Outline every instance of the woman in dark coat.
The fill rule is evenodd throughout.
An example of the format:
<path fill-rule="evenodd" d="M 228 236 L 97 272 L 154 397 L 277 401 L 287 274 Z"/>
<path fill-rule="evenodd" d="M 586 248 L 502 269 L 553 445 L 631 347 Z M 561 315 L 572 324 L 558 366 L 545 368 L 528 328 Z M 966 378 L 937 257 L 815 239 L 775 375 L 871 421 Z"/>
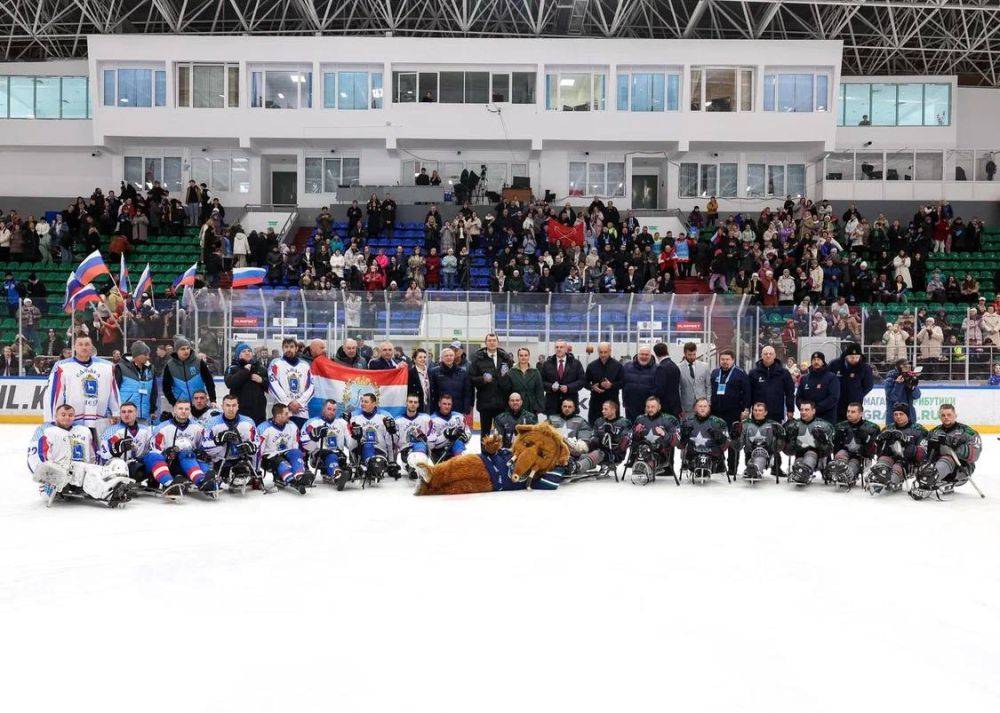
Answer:
<path fill-rule="evenodd" d="M 517 349 L 517 363 L 500 378 L 500 386 L 503 400 L 506 404 L 510 395 L 515 392 L 521 395 L 523 402 L 523 408 L 535 414 L 536 416 L 544 412 L 544 395 L 541 375 L 537 368 L 531 366 L 530 351 L 526 348 Z"/>

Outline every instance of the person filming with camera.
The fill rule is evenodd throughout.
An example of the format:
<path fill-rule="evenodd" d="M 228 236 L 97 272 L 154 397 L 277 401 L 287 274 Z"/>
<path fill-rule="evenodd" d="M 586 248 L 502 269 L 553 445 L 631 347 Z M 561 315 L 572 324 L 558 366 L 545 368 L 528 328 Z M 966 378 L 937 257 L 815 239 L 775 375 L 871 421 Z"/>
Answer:
<path fill-rule="evenodd" d="M 919 373 L 911 369 L 908 359 L 902 358 L 895 361 L 894 367 L 888 374 L 884 382 L 885 404 L 905 404 L 909 411 L 909 420 L 912 424 L 917 422 L 916 413 L 914 405 L 915 401 L 920 398 L 921 394 L 919 386 Z M 886 426 L 892 426 L 892 412 L 890 408 L 886 408 Z"/>

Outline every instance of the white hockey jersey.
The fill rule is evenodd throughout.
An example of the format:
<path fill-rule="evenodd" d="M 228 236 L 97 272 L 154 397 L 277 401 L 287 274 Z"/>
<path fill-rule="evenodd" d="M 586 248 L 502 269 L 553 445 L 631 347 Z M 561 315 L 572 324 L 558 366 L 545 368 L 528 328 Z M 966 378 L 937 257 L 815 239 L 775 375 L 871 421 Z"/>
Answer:
<path fill-rule="evenodd" d="M 225 446 L 219 443 L 220 436 L 229 431 L 234 431 L 239 434 L 241 442 L 248 442 L 257 445 L 257 428 L 253 421 L 250 417 L 240 414 L 232 421 L 227 421 L 222 412 L 204 421 L 203 432 L 202 448 L 212 463 L 231 458 L 236 458 L 236 445 Z"/>
<path fill-rule="evenodd" d="M 54 421 L 55 411 L 61 404 L 70 404 L 75 410 L 74 424 L 96 428 L 100 420 L 117 416 L 120 408 L 119 390 L 113 374 L 113 366 L 111 362 L 94 356 L 89 363 L 82 363 L 73 358 L 58 361 L 52 368 L 48 381 L 48 392 L 45 400 L 43 417 L 47 423 Z"/>
<path fill-rule="evenodd" d="M 207 427 L 208 423 L 217 417 L 221 417 L 223 411 L 219 408 L 213 407 L 209 407 L 200 415 L 195 415 L 192 408 L 192 418 L 202 425 Z"/>
<path fill-rule="evenodd" d="M 349 438 L 347 421 L 339 416 L 331 421 L 327 421 L 320 417 L 315 417 L 308 420 L 301 431 L 301 444 L 306 453 L 312 453 L 318 450 L 343 450 Z M 329 430 L 326 437 L 321 439 L 318 434 L 318 429 L 325 427 Z"/>
<path fill-rule="evenodd" d="M 446 417 L 437 412 L 430 417 L 431 423 L 431 427 L 430 434 L 428 438 L 428 444 L 431 449 L 438 449 L 443 448 L 449 445 L 451 441 L 445 436 L 445 431 L 451 428 L 459 429 L 467 435 L 469 433 L 465 423 L 464 415 L 457 412 L 453 412 Z"/>
<path fill-rule="evenodd" d="M 33 474 L 40 463 L 50 462 L 67 469 L 71 462 L 95 463 L 97 459 L 90 429 L 81 425 L 75 425 L 68 429 L 62 428 L 53 423 L 47 423 L 39 426 L 35 431 L 28 445 L 27 461 L 29 469 Z"/>
<path fill-rule="evenodd" d="M 431 418 L 427 413 L 418 413 L 412 418 L 404 413 L 396 418 L 397 433 L 395 435 L 397 448 L 401 450 L 409 448 L 414 441 L 428 440 L 431 429 Z"/>
<path fill-rule="evenodd" d="M 282 356 L 271 361 L 268 368 L 269 390 L 276 402 L 286 405 L 293 401 L 298 402 L 304 409 L 308 409 L 308 403 L 313 396 L 314 388 L 310 368 L 310 363 L 303 359 L 297 359 L 295 365 L 291 363 Z"/>
<path fill-rule="evenodd" d="M 299 430 L 295 423 L 290 420 L 282 426 L 278 426 L 271 420 L 267 420 L 258 425 L 257 429 L 258 451 L 260 457 L 264 458 L 280 454 L 290 450 L 299 448 Z"/>
<path fill-rule="evenodd" d="M 127 456 L 130 461 L 142 458 L 150 451 L 152 439 L 152 430 L 149 426 L 139 423 L 129 427 L 120 422 L 109 427 L 101 434 L 98 455 L 100 463 L 107 463 L 114 457 L 111 452 L 111 446 L 125 438 L 131 438 L 133 442 Z"/>
<path fill-rule="evenodd" d="M 201 423 L 190 418 L 185 424 L 178 423 L 173 418 L 157 425 L 153 431 L 151 451 L 161 453 L 170 448 L 177 448 L 181 453 L 193 454 L 202 446 L 204 429 Z"/>
<path fill-rule="evenodd" d="M 379 410 L 367 415 L 363 410 L 359 410 L 352 417 L 350 423 L 359 425 L 362 430 L 362 438 L 372 438 L 377 449 L 385 454 L 390 454 L 393 449 L 394 441 L 385 427 L 384 418 L 393 418 L 385 412 Z M 356 448 L 359 443 L 349 436 L 349 444 L 352 449 Z"/>

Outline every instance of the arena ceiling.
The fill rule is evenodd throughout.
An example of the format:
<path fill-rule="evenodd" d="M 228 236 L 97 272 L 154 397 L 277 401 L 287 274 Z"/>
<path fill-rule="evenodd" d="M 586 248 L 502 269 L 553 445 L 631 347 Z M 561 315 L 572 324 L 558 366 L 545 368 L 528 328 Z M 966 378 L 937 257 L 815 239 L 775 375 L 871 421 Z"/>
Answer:
<path fill-rule="evenodd" d="M 730 39 L 835 39 L 844 41 L 843 70 L 845 74 L 959 74 L 961 83 L 1000 87 L 1000 0 L 241 0 L 1 0 L 0 13 L 0 51 L 5 60 L 33 60 L 85 56 L 87 34 L 159 33 L 281 35 L 395 34 L 400 36 L 605 37 Z"/>

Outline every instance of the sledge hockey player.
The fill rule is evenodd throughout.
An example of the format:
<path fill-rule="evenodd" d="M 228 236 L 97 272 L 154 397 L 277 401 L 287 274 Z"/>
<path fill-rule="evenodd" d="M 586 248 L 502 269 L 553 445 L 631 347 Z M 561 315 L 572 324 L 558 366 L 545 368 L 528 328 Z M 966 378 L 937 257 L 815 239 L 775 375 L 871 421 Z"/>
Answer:
<path fill-rule="evenodd" d="M 406 411 L 395 419 L 396 423 L 396 447 L 401 459 L 405 466 L 409 479 L 413 480 L 417 479 L 417 473 L 409 462 L 410 455 L 416 453 L 429 454 L 428 441 L 431 429 L 431 418 L 429 414 L 420 411 L 420 397 L 415 394 L 409 394 L 406 401 Z"/>
<path fill-rule="evenodd" d="M 256 426 L 248 416 L 239 414 L 239 401 L 237 396 L 229 394 L 222 398 L 222 412 L 205 420 L 202 447 L 211 463 L 213 475 L 227 485 L 230 490 L 244 491 L 257 477 L 255 458 L 257 450 Z"/>
<path fill-rule="evenodd" d="M 851 402 L 846 409 L 846 419 L 835 426 L 833 456 L 824 470 L 824 481 L 833 483 L 837 486 L 849 489 L 856 483 L 866 464 L 876 453 L 876 440 L 881 432 L 878 425 L 864 418 L 863 405 L 859 402 Z"/>
<path fill-rule="evenodd" d="M 98 426 L 103 426 L 107 419 L 117 419 L 120 403 L 119 391 L 111 362 L 94 356 L 94 348 L 89 336 L 77 336 L 74 341 L 72 358 L 62 360 L 55 363 L 49 375 L 47 395 L 44 404 L 44 421 L 54 423 L 56 410 L 62 404 L 73 406 L 75 417 L 74 425 L 82 425 L 92 429 L 92 438 L 96 443 Z"/>
<path fill-rule="evenodd" d="M 869 470 L 866 478 L 869 491 L 873 496 L 885 490 L 893 491 L 900 490 L 909 473 L 926 455 L 926 447 L 927 431 L 921 425 L 910 420 L 910 407 L 904 403 L 898 403 L 892 406 L 891 416 L 892 422 L 875 439 L 877 458 Z"/>
<path fill-rule="evenodd" d="M 711 414 L 710 401 L 702 396 L 695 401 L 693 414 L 684 419 L 680 426 L 680 437 L 679 442 L 682 449 L 682 471 L 686 471 L 693 483 L 702 484 L 710 480 L 712 475 L 727 473 L 725 454 L 730 445 L 727 425 L 725 421 Z"/>
<path fill-rule="evenodd" d="M 939 410 L 940 424 L 930 431 L 927 441 L 927 459 L 917 469 L 914 483 L 909 492 L 914 499 L 920 500 L 932 494 L 939 499 L 953 492 L 954 488 L 970 482 L 981 497 L 985 497 L 972 480 L 975 464 L 982 451 L 981 437 L 974 429 L 957 421 L 955 406 L 943 403 Z"/>
<path fill-rule="evenodd" d="M 492 426 L 493 432 L 501 436 L 503 448 L 510 449 L 516 433 L 516 425 L 534 425 L 538 422 L 537 415 L 523 408 L 523 400 L 520 394 L 513 391 L 509 396 L 507 409 L 495 417 Z"/>
<path fill-rule="evenodd" d="M 120 459 L 127 464 L 129 475 L 136 484 L 144 484 L 149 477 L 144 464 L 144 458 L 150 451 L 152 440 L 152 428 L 139 421 L 140 413 L 137 406 L 129 401 L 120 406 L 118 422 L 108 427 L 101 436 L 98 457 L 101 464 L 108 464 L 114 459 Z"/>
<path fill-rule="evenodd" d="M 750 483 L 756 483 L 763 479 L 764 472 L 767 468 L 777 481 L 781 476 L 781 453 L 785 436 L 784 428 L 777 422 L 769 418 L 766 403 L 759 401 L 752 405 L 750 416 L 737 426 L 738 438 L 736 447 L 744 453 L 744 469 L 742 477 Z"/>
<path fill-rule="evenodd" d="M 357 457 L 364 471 L 363 475 L 365 482 L 375 482 L 388 475 L 395 478 L 399 478 L 399 469 L 395 462 L 394 452 L 395 446 L 396 422 L 392 416 L 378 409 L 376 396 L 372 393 L 365 393 L 360 398 L 360 410 L 350 418 L 348 445 Z"/>
<path fill-rule="evenodd" d="M 309 362 L 298 356 L 298 341 L 292 337 L 286 337 L 282 342 L 283 355 L 271 361 L 268 367 L 269 392 L 277 403 L 285 404 L 289 409 L 292 419 L 300 429 L 308 419 L 308 406 L 314 392 Z"/>
<path fill-rule="evenodd" d="M 306 471 L 303 454 L 300 448 L 298 427 L 291 421 L 288 406 L 277 403 L 271 406 L 271 418 L 257 426 L 258 451 L 260 463 L 265 473 L 272 476 L 275 484 L 281 487 L 291 487 L 304 495 L 307 488 L 314 483 L 314 476 Z"/>
<path fill-rule="evenodd" d="M 50 505 L 57 496 L 86 498 L 105 503 L 110 507 L 118 507 L 130 500 L 134 486 L 124 462 L 117 459 L 105 466 L 97 465 L 91 431 L 84 425 L 74 425 L 75 411 L 69 403 L 56 406 L 54 422 L 41 425 L 35 431 L 28 448 L 28 466 L 34 480 L 40 484 L 40 490 L 47 498 Z"/>
<path fill-rule="evenodd" d="M 806 485 L 811 481 L 817 470 L 823 471 L 833 448 L 834 426 L 822 419 L 816 417 L 815 403 L 807 399 L 802 399 L 799 404 L 800 418 L 787 421 L 784 426 L 785 432 L 785 452 L 794 457 L 789 474 L 789 482 L 798 485 Z"/>
<path fill-rule="evenodd" d="M 223 412 L 211 403 L 209 395 L 206 391 L 198 389 L 192 394 L 191 403 L 191 414 L 192 418 L 204 426 L 212 419 L 221 414 Z"/>
<path fill-rule="evenodd" d="M 463 414 L 452 411 L 452 397 L 446 394 L 439 398 L 437 411 L 431 415 L 431 427 L 428 443 L 432 462 L 436 463 L 443 462 L 454 456 L 464 453 L 466 445 L 470 438 L 470 433 L 465 423 Z"/>
<path fill-rule="evenodd" d="M 301 431 L 301 445 L 307 456 L 308 465 L 314 473 L 318 473 L 324 483 L 332 484 L 342 490 L 344 485 L 351 479 L 350 464 L 343 461 L 345 455 L 344 450 L 347 439 L 347 421 L 336 414 L 336 402 L 332 399 L 326 399 L 323 404 L 321 414 L 307 421 Z"/>
<path fill-rule="evenodd" d="M 588 443 L 589 451 L 578 457 L 571 457 L 566 467 L 566 473 L 570 480 L 576 480 L 593 475 L 592 471 L 602 466 L 599 475 L 613 469 L 617 482 L 617 465 L 625 460 L 631 441 L 631 425 L 627 419 L 619 416 L 619 402 L 609 400 L 601 404 L 601 416 L 594 422 L 591 435 Z"/>
<path fill-rule="evenodd" d="M 674 416 L 662 412 L 659 397 L 651 396 L 645 400 L 645 413 L 636 418 L 633 425 L 631 440 L 631 450 L 628 462 L 632 469 L 631 482 L 638 485 L 644 485 L 653 481 L 658 470 L 663 468 L 673 477 L 673 451 L 679 439 L 679 422 Z"/>
<path fill-rule="evenodd" d="M 570 464 L 574 464 L 577 458 L 587 455 L 590 450 L 590 443 L 593 436 L 593 430 L 589 422 L 579 414 L 579 408 L 576 399 L 569 397 L 564 397 L 560 403 L 560 414 L 549 416 L 548 421 L 551 426 L 560 432 L 570 451 Z"/>
<path fill-rule="evenodd" d="M 204 439 L 204 427 L 192 417 L 190 401 L 179 397 L 173 405 L 171 417 L 157 425 L 153 431 L 152 444 L 149 452 L 143 459 L 146 471 L 160 487 L 160 493 L 171 500 L 183 495 L 189 484 L 194 484 L 198 490 L 211 497 L 218 497 L 219 483 L 200 449 Z"/>

